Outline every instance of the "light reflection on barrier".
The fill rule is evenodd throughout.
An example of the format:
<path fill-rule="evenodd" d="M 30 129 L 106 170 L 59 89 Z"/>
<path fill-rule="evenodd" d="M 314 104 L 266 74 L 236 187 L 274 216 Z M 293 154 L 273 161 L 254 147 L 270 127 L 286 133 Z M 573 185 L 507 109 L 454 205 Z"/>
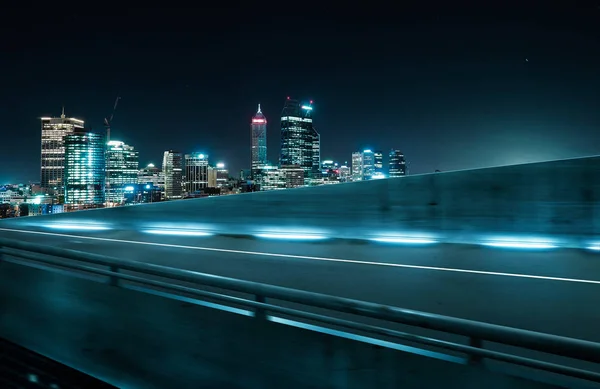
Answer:
<path fill-rule="evenodd" d="M 48 228 L 55 230 L 61 230 L 82 231 L 104 231 L 112 229 L 107 226 L 102 224 L 82 223 L 57 223 L 53 224 L 42 225 L 43 227 Z"/>
<path fill-rule="evenodd" d="M 324 235 L 317 234 L 299 233 L 261 233 L 253 235 L 258 238 L 268 239 L 291 240 L 311 240 L 311 241 L 328 239 L 328 236 Z"/>
<path fill-rule="evenodd" d="M 554 249 L 562 246 L 554 240 L 546 238 L 522 237 L 524 238 L 508 237 L 496 237 L 494 238 L 489 238 L 479 243 L 484 246 L 497 248 L 516 249 Z"/>
<path fill-rule="evenodd" d="M 394 237 L 388 236 L 386 237 L 381 237 L 371 238 L 370 240 L 375 242 L 384 243 L 407 244 L 433 244 L 438 242 L 433 239 L 428 238 L 408 237 Z"/>
<path fill-rule="evenodd" d="M 166 230 L 158 229 L 150 229 L 146 230 L 141 231 L 149 234 L 161 235 L 174 236 L 213 236 L 214 234 L 210 232 L 198 230 L 171 229 L 164 229 Z"/>

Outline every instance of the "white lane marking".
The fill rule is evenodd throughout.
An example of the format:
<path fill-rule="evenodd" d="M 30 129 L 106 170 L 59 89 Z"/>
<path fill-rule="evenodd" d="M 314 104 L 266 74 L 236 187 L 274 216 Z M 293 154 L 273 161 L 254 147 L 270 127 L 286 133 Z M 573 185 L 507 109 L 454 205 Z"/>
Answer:
<path fill-rule="evenodd" d="M 120 243 L 132 244 L 194 250 L 219 252 L 260 256 L 265 256 L 285 258 L 303 259 L 328 262 L 346 263 L 392 267 L 425 270 L 486 275 L 533 279 L 592 284 L 596 284 L 600 285 L 600 281 L 557 277 L 510 273 L 475 270 L 415 265 L 402 264 L 356 260 L 333 258 L 272 253 L 215 248 L 161 243 L 137 241 L 85 236 L 34 231 L 19 230 L 0 228 L 0 231 L 5 231 L 32 234 L 73 238 Z"/>

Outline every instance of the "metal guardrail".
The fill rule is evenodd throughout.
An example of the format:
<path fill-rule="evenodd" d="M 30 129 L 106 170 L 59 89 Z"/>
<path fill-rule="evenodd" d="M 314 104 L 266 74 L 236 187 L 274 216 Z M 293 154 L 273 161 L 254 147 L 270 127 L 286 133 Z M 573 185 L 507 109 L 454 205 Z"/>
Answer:
<path fill-rule="evenodd" d="M 485 349 L 482 341 L 487 341 L 600 364 L 600 344 L 592 342 L 480 322 L 394 307 L 311 292 L 258 283 L 134 261 L 129 261 L 100 255 L 0 238 L 0 264 L 3 260 L 27 265 L 22 261 L 9 259 L 8 256 L 82 272 L 106 276 L 109 284 L 118 287 L 126 287 L 121 281 L 127 281 L 180 293 L 253 308 L 256 319 L 266 319 L 266 313 L 278 313 L 355 330 L 458 352 L 466 354 L 470 363 L 477 363 L 485 359 L 501 361 L 592 381 L 600 383 L 600 373 Z M 464 336 L 470 340 L 468 345 L 417 335 L 353 321 L 267 303 L 267 299 L 274 299 L 337 312 Z M 200 286 L 216 288 L 253 295 L 254 300 L 228 295 L 176 284 L 171 281 L 188 283 Z M 151 280 L 143 276 L 156 276 L 169 281 Z M 66 262 L 55 257 L 84 263 Z M 124 274 L 120 271 L 128 271 L 139 275 Z M 106 270 L 88 265 L 106 266 Z"/>

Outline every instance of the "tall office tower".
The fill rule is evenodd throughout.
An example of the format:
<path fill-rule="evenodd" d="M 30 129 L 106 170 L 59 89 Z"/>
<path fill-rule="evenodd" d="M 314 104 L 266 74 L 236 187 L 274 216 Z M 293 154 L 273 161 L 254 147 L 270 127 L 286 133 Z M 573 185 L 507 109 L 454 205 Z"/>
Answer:
<path fill-rule="evenodd" d="M 297 100 L 293 100 L 288 97 L 285 103 L 281 116 L 281 143 L 280 166 L 286 166 L 297 165 L 303 169 L 305 177 L 313 178 L 319 176 L 320 170 L 320 136 L 313 126 L 312 111 L 312 101 L 308 104 L 301 105 Z"/>
<path fill-rule="evenodd" d="M 363 180 L 371 180 L 374 174 L 375 164 L 375 157 L 373 151 L 369 149 L 367 149 L 362 152 L 363 175 Z"/>
<path fill-rule="evenodd" d="M 227 186 L 229 181 L 229 172 L 224 163 L 217 163 L 216 166 L 216 186 L 220 188 Z"/>
<path fill-rule="evenodd" d="M 400 177 L 406 175 L 406 163 L 404 155 L 401 151 L 397 150 L 391 150 L 389 154 L 389 177 Z"/>
<path fill-rule="evenodd" d="M 60 195 L 64 194 L 65 176 L 65 152 L 64 137 L 84 128 L 84 121 L 73 118 L 67 118 L 64 113 L 64 106 L 60 118 L 46 117 L 41 117 L 41 188 L 44 193 Z"/>
<path fill-rule="evenodd" d="M 71 205 L 100 205 L 104 203 L 105 177 L 105 139 L 104 135 L 80 131 L 64 136 L 65 163 L 65 203 Z"/>
<path fill-rule="evenodd" d="M 178 199 L 182 198 L 182 177 L 183 173 L 182 162 L 182 153 L 175 151 L 169 150 L 164 152 L 163 163 L 163 172 L 165 179 L 165 199 Z"/>
<path fill-rule="evenodd" d="M 359 152 L 353 152 L 352 154 L 351 165 L 351 171 L 352 181 L 361 181 L 363 178 L 363 153 Z"/>
<path fill-rule="evenodd" d="M 194 193 L 209 186 L 209 174 L 208 155 L 200 153 L 185 154 L 185 188 L 187 193 Z M 216 173 L 215 175 L 215 181 L 216 179 Z"/>
<path fill-rule="evenodd" d="M 382 151 L 375 151 L 374 154 L 374 175 L 382 175 L 384 174 L 383 165 L 383 155 Z"/>
<path fill-rule="evenodd" d="M 121 141 L 116 140 L 112 140 L 106 143 L 106 194 L 105 199 L 107 203 L 114 204 L 122 204 L 125 200 L 125 187 L 130 186 L 137 183 L 139 164 L 139 153 L 133 147 L 128 145 Z"/>
<path fill-rule="evenodd" d="M 253 117 L 251 121 L 251 154 L 252 158 L 251 163 L 251 174 L 253 179 L 256 171 L 262 166 L 267 165 L 267 121 L 262 112 L 259 103 L 257 112 Z"/>

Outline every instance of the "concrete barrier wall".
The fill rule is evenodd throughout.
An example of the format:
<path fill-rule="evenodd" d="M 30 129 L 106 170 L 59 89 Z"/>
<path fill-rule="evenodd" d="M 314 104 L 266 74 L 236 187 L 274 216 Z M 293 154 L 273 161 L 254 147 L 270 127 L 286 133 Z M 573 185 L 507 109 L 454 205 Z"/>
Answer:
<path fill-rule="evenodd" d="M 0 264 L 0 336 L 119 387 L 126 388 L 328 388 L 439 388 L 451 386 L 468 389 L 493 388 L 544 388 L 548 386 L 490 372 L 480 368 L 437 360 L 239 315 L 59 274 L 5 262 Z"/>
<path fill-rule="evenodd" d="M 585 158 L 472 170 L 411 176 L 399 178 L 279 191 L 187 200 L 47 216 L 43 220 L 88 220 L 118 223 L 123 229 L 136 228 L 142 223 L 203 223 L 214 226 L 222 232 L 245 233 L 249 228 L 268 227 L 308 228 L 328 230 L 331 235 L 355 237 L 371 233 L 414 231 L 446 231 L 455 233 L 492 232 L 555 235 L 594 235 L 599 233 L 600 157 Z M 6 222 L 6 224 L 32 223 L 26 219 Z"/>

